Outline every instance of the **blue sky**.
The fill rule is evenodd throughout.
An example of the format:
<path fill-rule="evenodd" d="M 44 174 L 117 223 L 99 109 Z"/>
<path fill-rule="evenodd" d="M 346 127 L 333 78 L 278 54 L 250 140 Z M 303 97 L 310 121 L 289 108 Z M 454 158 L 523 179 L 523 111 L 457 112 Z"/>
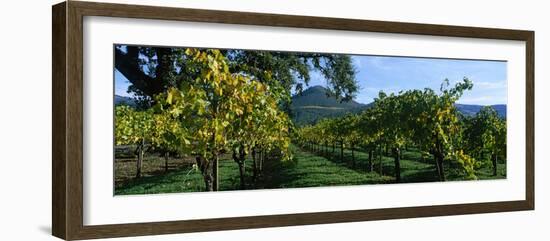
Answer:
<path fill-rule="evenodd" d="M 442 82 L 447 77 L 452 85 L 466 77 L 473 81 L 474 85 L 473 89 L 465 93 L 457 103 L 485 105 L 502 104 L 507 104 L 507 63 L 502 61 L 463 60 L 381 56 L 352 56 L 354 65 L 358 72 L 356 76 L 360 89 L 355 100 L 361 103 L 371 103 L 380 90 L 389 93 L 396 93 L 402 90 L 431 88 L 438 91 Z M 115 69 L 115 91 L 116 95 L 131 96 L 126 91 L 129 84 L 128 80 L 119 72 Z M 326 87 L 326 81 L 318 72 L 314 72 L 310 81 L 309 86 L 321 85 Z"/>
<path fill-rule="evenodd" d="M 115 68 L 115 75 L 114 73 L 115 83 L 115 94 L 121 96 L 131 96 L 131 94 L 127 93 L 128 85 L 129 87 L 130 83 L 126 77 L 121 73 L 117 70 Z"/>
<path fill-rule="evenodd" d="M 374 56 L 352 56 L 354 64 L 358 72 L 356 76 L 360 89 L 355 100 L 361 103 L 371 103 L 380 90 L 389 93 L 397 93 L 402 90 L 430 88 L 438 92 L 444 79 L 449 79 L 451 86 L 466 77 L 473 81 L 474 85 L 473 89 L 466 92 L 457 103 L 486 105 L 499 104 L 507 104 L 507 63 L 502 61 L 466 60 L 424 58 L 404 57 Z M 310 85 L 326 85 L 326 80 L 318 73 L 314 73 Z"/>

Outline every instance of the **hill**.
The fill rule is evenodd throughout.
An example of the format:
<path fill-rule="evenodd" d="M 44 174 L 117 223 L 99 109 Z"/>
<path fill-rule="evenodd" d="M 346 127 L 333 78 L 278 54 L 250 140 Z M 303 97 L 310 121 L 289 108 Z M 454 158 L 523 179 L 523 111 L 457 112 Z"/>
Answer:
<path fill-rule="evenodd" d="M 342 102 L 334 97 L 327 95 L 328 91 L 325 87 L 319 86 L 314 86 L 307 89 L 300 94 L 297 94 L 292 97 L 291 114 L 293 120 L 296 125 L 312 124 L 317 122 L 320 119 L 336 117 L 344 115 L 348 113 L 358 113 L 366 108 L 370 105 L 359 103 L 355 101 Z"/>
<path fill-rule="evenodd" d="M 135 100 L 129 97 L 122 96 L 116 95 L 114 97 L 114 105 L 116 106 L 123 105 L 127 105 L 133 107 L 137 106 L 136 105 Z"/>
<path fill-rule="evenodd" d="M 473 116 L 479 112 L 484 106 L 482 105 L 459 104 L 455 104 L 455 105 L 459 111 L 463 114 L 467 116 Z M 507 106 L 503 104 L 499 104 L 497 105 L 491 105 L 496 111 L 501 118 L 506 118 L 507 111 L 506 107 Z"/>
<path fill-rule="evenodd" d="M 296 107 L 311 106 L 331 107 L 348 109 L 357 108 L 365 105 L 352 100 L 348 102 L 341 102 L 335 98 L 327 96 L 328 91 L 325 87 L 319 86 L 314 86 L 304 90 L 301 94 L 297 94 L 292 97 L 292 102 Z"/>

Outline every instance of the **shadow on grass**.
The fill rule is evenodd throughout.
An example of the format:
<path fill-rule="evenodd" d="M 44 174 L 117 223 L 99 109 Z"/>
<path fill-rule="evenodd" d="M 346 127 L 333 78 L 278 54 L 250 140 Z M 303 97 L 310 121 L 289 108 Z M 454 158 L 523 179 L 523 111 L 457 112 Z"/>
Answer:
<path fill-rule="evenodd" d="M 269 162 L 265 169 L 265 173 L 259 183 L 261 187 L 266 188 L 312 187 L 327 186 L 359 185 L 364 184 L 389 183 L 389 177 L 382 176 L 372 173 L 365 174 L 364 172 L 348 168 L 346 163 L 331 162 L 324 157 L 302 151 L 298 148 L 294 148 L 295 157 L 293 162 Z"/>
<path fill-rule="evenodd" d="M 354 151 L 355 161 L 355 165 L 353 165 L 353 160 L 351 150 L 344 149 L 344 154 L 343 159 L 341 158 L 340 149 L 336 148 L 334 152 L 313 152 L 306 150 L 302 150 L 312 155 L 318 155 L 340 166 L 351 169 L 357 172 L 367 175 L 379 175 L 390 177 L 394 183 L 395 181 L 395 170 L 394 157 L 390 156 L 382 156 L 381 161 L 379 156 L 375 152 L 372 160 L 373 166 L 372 173 L 370 170 L 368 154 L 366 151 L 359 149 Z M 401 183 L 439 182 L 439 179 L 435 165 L 431 163 L 429 159 L 422 159 L 421 154 L 412 150 L 403 152 L 401 162 Z"/>

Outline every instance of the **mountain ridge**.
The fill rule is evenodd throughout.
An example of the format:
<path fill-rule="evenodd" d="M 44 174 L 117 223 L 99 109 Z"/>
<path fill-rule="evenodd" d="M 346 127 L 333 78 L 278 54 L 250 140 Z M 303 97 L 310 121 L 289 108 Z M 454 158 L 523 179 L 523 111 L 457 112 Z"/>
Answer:
<path fill-rule="evenodd" d="M 116 106 L 123 105 L 127 105 L 132 107 L 136 107 L 136 103 L 135 100 L 130 97 L 117 95 L 115 93 L 114 100 L 114 105 Z"/>

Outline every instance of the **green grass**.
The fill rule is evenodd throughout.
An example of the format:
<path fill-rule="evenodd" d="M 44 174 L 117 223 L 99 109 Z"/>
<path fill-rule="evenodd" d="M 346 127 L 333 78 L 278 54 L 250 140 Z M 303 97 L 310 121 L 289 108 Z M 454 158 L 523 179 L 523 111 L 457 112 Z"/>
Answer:
<path fill-rule="evenodd" d="M 344 150 L 344 160 L 340 160 L 340 151 L 337 147 L 334 153 L 313 153 L 292 145 L 291 149 L 294 154 L 294 160 L 285 162 L 275 161 L 265 161 L 263 174 L 256 182 L 252 181 L 251 159 L 246 161 L 246 189 L 264 189 L 310 187 L 376 184 L 394 183 L 394 161 L 392 157 L 382 156 L 382 175 L 379 174 L 380 167 L 377 156 L 374 161 L 375 165 L 373 173 L 368 171 L 368 153 L 361 151 L 355 151 L 356 166 L 351 165 L 351 150 Z M 204 191 L 204 183 L 201 174 L 196 170 L 192 169 L 192 159 L 175 159 L 170 161 L 172 165 L 168 172 L 158 171 L 159 168 L 163 168 L 164 162 L 162 158 L 153 156 L 144 161 L 144 177 L 137 179 L 131 176 L 132 172 L 125 169 L 131 167 L 134 162 L 124 165 L 117 161 L 115 165 L 116 180 L 120 180 L 115 186 L 115 195 L 168 193 L 191 192 Z M 404 151 L 401 163 L 401 178 L 403 183 L 431 182 L 438 181 L 436 169 L 431 159 L 422 160 L 418 151 L 414 150 Z M 240 190 L 239 174 L 237 164 L 226 155 L 219 162 L 220 191 L 235 190 Z M 505 178 L 506 166 L 504 163 L 498 165 L 499 175 L 493 177 L 491 165 L 485 165 L 476 172 L 479 179 L 498 179 Z M 447 161 L 445 167 L 447 179 L 451 181 L 464 180 L 465 175 L 457 163 L 451 163 Z"/>
<path fill-rule="evenodd" d="M 295 156 L 293 162 L 274 163 L 270 166 L 266 166 L 266 172 L 265 176 L 262 180 L 260 188 L 282 188 L 305 187 L 333 186 L 344 185 L 354 185 L 367 184 L 386 183 L 391 182 L 392 178 L 387 176 L 381 176 L 375 173 L 366 173 L 361 170 L 348 168 L 346 164 L 330 161 L 326 158 L 307 152 L 301 150 L 296 147 L 292 147 Z"/>
<path fill-rule="evenodd" d="M 191 165 L 183 165 L 175 170 L 169 171 L 169 172 L 157 175 L 147 176 L 137 179 L 133 178 L 115 187 L 115 195 L 138 194 L 172 193 L 187 192 L 196 192 L 205 190 L 204 183 L 202 176 L 198 170 L 193 169 Z M 237 164 L 231 160 L 221 160 L 219 164 L 220 186 L 220 190 L 237 190 L 239 186 L 239 176 Z"/>

